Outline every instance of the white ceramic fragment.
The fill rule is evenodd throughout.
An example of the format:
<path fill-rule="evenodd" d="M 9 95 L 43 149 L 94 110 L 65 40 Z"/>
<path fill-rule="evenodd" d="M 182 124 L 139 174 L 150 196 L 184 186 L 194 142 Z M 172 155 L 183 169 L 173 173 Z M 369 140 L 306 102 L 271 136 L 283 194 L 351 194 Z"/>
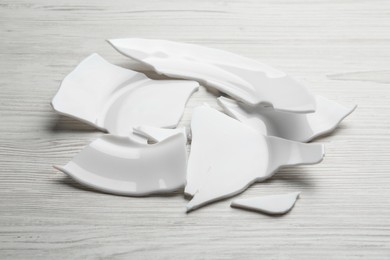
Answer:
<path fill-rule="evenodd" d="M 94 141 L 73 158 L 69 163 L 62 167 L 56 165 L 55 167 L 77 181 L 82 184 L 107 193 L 132 196 L 142 196 L 151 194 L 171 192 L 184 186 L 186 178 L 186 167 L 187 163 L 186 142 L 182 134 L 178 133 L 156 144 L 142 144 L 132 140 L 130 138 L 111 135 L 106 135 Z"/>
<path fill-rule="evenodd" d="M 127 137 L 136 142 L 144 144 L 148 144 L 148 138 L 146 136 L 135 133 L 134 128 L 129 134 Z M 119 134 L 118 136 L 120 136 Z"/>
<path fill-rule="evenodd" d="M 192 142 L 187 171 L 187 184 L 184 193 L 194 196 L 187 206 L 188 211 L 195 209 L 211 202 L 235 195 L 243 191 L 254 182 L 262 181 L 272 176 L 280 167 L 289 165 L 312 164 L 320 162 L 324 155 L 324 146 L 320 144 L 306 144 L 287 140 L 275 137 L 268 137 L 240 122 L 216 110 L 206 106 L 194 108 L 191 125 L 192 137 Z"/>
<path fill-rule="evenodd" d="M 92 54 L 81 62 L 62 82 L 58 92 L 52 101 L 53 108 L 59 113 L 79 119 L 100 129 L 105 130 L 112 134 L 127 136 L 131 133 L 133 127 L 141 125 L 147 125 L 170 128 L 176 127 L 181 117 L 188 99 L 198 88 L 199 84 L 193 81 L 175 80 L 151 80 L 143 74 L 119 67 L 109 63 L 97 54 Z"/>
<path fill-rule="evenodd" d="M 149 140 L 155 142 L 160 142 L 166 139 L 171 136 L 179 133 L 183 135 L 186 141 L 187 139 L 187 135 L 186 130 L 184 127 L 172 129 L 159 128 L 150 126 L 139 126 L 134 128 L 133 127 L 133 132 L 137 134 L 145 137 Z"/>
<path fill-rule="evenodd" d="M 111 45 L 122 54 L 152 67 L 156 72 L 172 77 L 197 80 L 228 94 L 236 99 L 253 106 L 257 105 L 272 106 L 277 110 L 302 113 L 315 111 L 315 98 L 304 86 L 293 79 L 283 72 L 257 61 L 225 51 L 201 46 L 164 40 L 160 40 L 133 38 L 119 39 L 107 40 Z"/>
<path fill-rule="evenodd" d="M 341 121 L 355 110 L 356 106 L 349 107 L 345 107 L 335 102 L 320 96 L 316 96 L 316 111 L 313 113 L 302 114 L 282 112 L 257 106 L 258 107 L 251 107 L 231 99 L 223 97 L 218 97 L 218 102 L 227 114 L 266 135 L 280 137 L 286 139 L 303 142 L 307 142 L 319 136 L 333 131 Z"/>
<path fill-rule="evenodd" d="M 293 193 L 267 196 L 251 198 L 247 199 L 236 199 L 231 203 L 231 207 L 234 207 L 248 210 L 252 210 L 272 215 L 279 215 L 284 214 L 288 212 L 292 209 L 295 204 L 296 200 L 299 198 L 300 192 L 295 192 Z"/>

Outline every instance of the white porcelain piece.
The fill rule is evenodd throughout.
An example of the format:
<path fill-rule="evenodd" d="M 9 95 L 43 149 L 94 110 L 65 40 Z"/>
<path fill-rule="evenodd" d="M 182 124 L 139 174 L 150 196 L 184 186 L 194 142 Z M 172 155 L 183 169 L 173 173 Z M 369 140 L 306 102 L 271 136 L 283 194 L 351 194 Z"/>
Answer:
<path fill-rule="evenodd" d="M 301 113 L 311 112 L 315 111 L 315 99 L 308 89 L 283 72 L 257 61 L 225 51 L 192 44 L 182 43 L 164 40 L 160 40 L 133 38 L 125 39 L 113 39 L 108 41 L 114 48 L 122 54 L 152 67 L 156 72 L 171 77 L 197 80 L 228 94 L 236 99 L 253 106 L 257 105 L 272 106 L 277 110 Z"/>
<path fill-rule="evenodd" d="M 136 142 L 144 144 L 148 144 L 148 138 L 146 136 L 139 134 L 135 133 L 134 128 L 128 135 L 127 137 Z M 118 136 L 120 136 L 119 134 Z"/>
<path fill-rule="evenodd" d="M 216 110 L 206 106 L 194 108 L 191 125 L 192 137 L 192 142 L 187 171 L 187 184 L 184 193 L 194 196 L 187 206 L 187 211 L 193 210 L 208 203 L 238 194 L 243 191 L 254 182 L 262 181 L 272 176 L 280 167 L 289 165 L 312 164 L 320 162 L 324 155 L 324 146 L 320 144 L 307 144 L 264 135 L 248 126 Z"/>
<path fill-rule="evenodd" d="M 284 214 L 290 211 L 294 206 L 297 199 L 299 198 L 300 192 L 293 192 L 293 193 L 274 195 L 259 197 L 244 199 L 236 199 L 231 203 L 231 207 L 239 208 L 243 209 L 256 211 L 272 215 L 279 215 Z"/>
<path fill-rule="evenodd" d="M 335 102 L 320 96 L 316 96 L 316 111 L 313 113 L 302 114 L 282 112 L 257 106 L 258 107 L 252 107 L 228 98 L 222 97 L 218 97 L 218 102 L 227 114 L 236 119 L 250 126 L 256 130 L 266 135 L 280 137 L 286 139 L 303 142 L 307 142 L 319 136 L 333 131 L 341 121 L 355 110 L 356 106 L 345 107 Z"/>
<path fill-rule="evenodd" d="M 187 101 L 193 92 L 198 89 L 199 84 L 193 81 L 177 80 L 151 80 L 143 74 L 116 66 L 109 63 L 97 54 L 92 54 L 81 62 L 62 82 L 59 90 L 52 101 L 53 108 L 59 113 L 79 119 L 100 129 L 105 130 L 112 134 L 127 136 L 131 133 L 133 127 L 143 125 L 171 128 L 176 127 L 183 113 Z"/>
<path fill-rule="evenodd" d="M 85 148 L 68 163 L 64 167 L 56 166 L 54 167 L 63 172 L 82 184 L 107 193 L 132 196 L 141 196 L 171 192 L 184 186 L 186 179 L 186 167 L 187 163 L 186 142 L 184 137 L 181 133 L 177 133 L 158 143 L 154 144 L 142 144 L 132 140 L 130 138 L 111 135 L 106 135 L 94 141 Z"/>
<path fill-rule="evenodd" d="M 183 135 L 186 141 L 187 139 L 187 133 L 185 128 L 184 127 L 172 129 L 160 128 L 149 126 L 140 126 L 133 128 L 133 132 L 137 134 L 145 137 L 149 140 L 153 142 L 160 142 L 166 139 L 171 136 L 179 133 Z"/>

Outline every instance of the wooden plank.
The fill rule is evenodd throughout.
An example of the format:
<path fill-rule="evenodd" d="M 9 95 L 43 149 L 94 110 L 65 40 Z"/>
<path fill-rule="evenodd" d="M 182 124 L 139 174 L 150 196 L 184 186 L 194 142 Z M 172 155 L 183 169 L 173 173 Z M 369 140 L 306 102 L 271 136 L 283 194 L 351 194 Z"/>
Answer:
<path fill-rule="evenodd" d="M 163 259 L 258 259 L 264 257 L 275 259 L 389 259 L 390 255 L 390 160 L 390 85 L 390 1 L 258 1 L 254 0 L 238 1 L 118 1 L 112 2 L 88 1 L 2 0 L 0 4 L 0 252 L 0 259 L 87 258 Z M 263 61 L 289 73 L 307 85 L 314 92 L 348 105 L 359 104 L 358 109 L 331 135 L 316 140 L 326 144 L 326 158 L 321 165 L 282 169 L 273 179 L 253 186 L 239 198 L 302 190 L 302 195 L 295 208 L 283 217 L 271 217 L 230 208 L 228 199 L 189 214 L 184 213 L 186 201 L 180 193 L 144 198 L 131 198 L 101 194 L 82 187 L 52 168 L 54 164 L 64 165 L 84 146 L 102 134 L 90 127 L 71 119 L 55 115 L 49 104 L 63 78 L 81 60 L 92 52 L 97 52 L 113 63 L 126 67 L 140 69 L 138 65 L 115 52 L 104 40 L 118 37 L 140 37 L 169 39 L 201 44 L 231 51 Z M 215 94 L 203 88 L 191 98 L 180 125 L 188 126 L 193 108 L 206 101 L 216 108 Z"/>

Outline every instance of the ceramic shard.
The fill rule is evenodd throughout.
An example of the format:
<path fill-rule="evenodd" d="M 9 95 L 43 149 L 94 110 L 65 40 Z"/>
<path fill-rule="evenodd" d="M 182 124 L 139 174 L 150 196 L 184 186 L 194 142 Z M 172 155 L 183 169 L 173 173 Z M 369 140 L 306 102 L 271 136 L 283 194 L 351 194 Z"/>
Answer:
<path fill-rule="evenodd" d="M 92 54 L 81 62 L 62 82 L 58 92 L 52 101 L 53 108 L 59 113 L 76 118 L 112 134 L 127 136 L 131 134 L 133 126 L 148 125 L 158 127 L 171 128 L 176 127 L 184 111 L 185 105 L 191 94 L 198 89 L 199 84 L 193 81 L 175 80 L 151 80 L 143 74 L 116 66 L 109 63 L 97 54 Z"/>
<path fill-rule="evenodd" d="M 128 138 L 112 135 L 106 135 L 94 141 L 73 158 L 69 163 L 62 167 L 54 166 L 78 182 L 82 184 L 107 193 L 132 196 L 142 196 L 151 194 L 171 192 L 184 186 L 186 178 L 187 155 L 186 150 L 186 141 L 182 133 L 177 133 L 158 143 L 152 145 L 139 143 Z"/>
<path fill-rule="evenodd" d="M 302 142 L 307 142 L 319 136 L 333 131 L 341 121 L 355 110 L 356 106 L 349 107 L 345 107 L 335 102 L 320 96 L 316 96 L 316 111 L 313 113 L 302 114 L 282 112 L 257 106 L 258 107 L 252 107 L 228 98 L 222 97 L 218 97 L 218 102 L 227 114 L 236 119 L 246 124 L 256 130 L 266 135 L 280 137 L 286 139 Z"/>
<path fill-rule="evenodd" d="M 138 134 L 133 130 L 134 131 L 131 131 L 127 137 L 131 139 L 133 141 L 144 144 L 148 144 L 148 138 L 146 136 Z"/>
<path fill-rule="evenodd" d="M 274 195 L 244 199 L 236 199 L 231 203 L 231 207 L 234 207 L 243 209 L 256 211 L 272 215 L 277 215 L 284 214 L 290 211 L 294 206 L 297 199 L 299 198 L 300 192 L 293 192 L 295 193 L 282 194 L 278 195 Z"/>
<path fill-rule="evenodd" d="M 262 181 L 272 176 L 280 167 L 288 165 L 311 164 L 320 162 L 324 155 L 324 147 L 320 144 L 306 144 L 287 140 L 275 137 L 267 137 L 244 124 L 216 110 L 206 106 L 202 106 L 194 109 L 191 125 L 192 137 L 192 142 L 187 171 L 187 184 L 184 193 L 194 196 L 187 206 L 188 211 L 198 208 L 211 202 L 235 195 L 243 191 L 254 182 Z"/>
<path fill-rule="evenodd" d="M 179 133 L 183 135 L 186 141 L 187 139 L 187 133 L 185 128 L 184 127 L 180 128 L 170 129 L 160 128 L 148 126 L 138 126 L 133 129 L 135 134 L 143 136 L 149 140 L 155 142 L 160 142 L 166 139 L 171 136 Z"/>
<path fill-rule="evenodd" d="M 308 89 L 283 72 L 257 61 L 247 58 L 225 51 L 196 45 L 163 40 L 159 40 L 132 38 L 126 39 L 114 39 L 108 41 L 114 48 L 124 55 L 150 66 L 157 72 L 172 77 L 197 80 L 207 85 L 215 88 L 251 106 L 259 105 L 266 106 L 272 106 L 275 110 L 303 113 L 311 112 L 315 111 L 315 99 Z"/>

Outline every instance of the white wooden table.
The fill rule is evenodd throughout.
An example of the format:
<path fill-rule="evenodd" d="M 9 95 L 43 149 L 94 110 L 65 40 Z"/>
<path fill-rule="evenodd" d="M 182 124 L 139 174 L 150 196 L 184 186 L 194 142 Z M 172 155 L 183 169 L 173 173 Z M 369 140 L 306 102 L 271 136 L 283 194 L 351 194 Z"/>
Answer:
<path fill-rule="evenodd" d="M 0 0 L 0 259 L 122 258 L 127 259 L 390 259 L 390 1 L 259 1 L 255 0 L 235 1 L 156 1 L 88 1 Z M 231 51 L 263 61 L 289 73 L 310 87 L 312 91 L 347 105 L 359 104 L 358 109 L 331 135 L 315 141 L 326 143 L 326 157 L 320 165 L 284 169 L 268 181 L 254 185 L 239 197 L 250 197 L 301 190 L 301 198 L 290 213 L 280 218 L 229 208 L 230 199 L 207 206 L 190 214 L 185 214 L 186 201 L 180 193 L 164 196 L 136 198 L 107 195 L 82 187 L 51 166 L 65 164 L 87 144 L 102 134 L 86 125 L 54 113 L 49 104 L 63 78 L 88 54 L 97 52 L 113 63 L 130 68 L 137 66 L 111 48 L 104 39 L 121 37 L 161 38 L 206 45 Z M 203 88 L 191 98 L 181 124 L 188 125 L 192 109 L 205 101 L 216 107 L 214 95 Z"/>

